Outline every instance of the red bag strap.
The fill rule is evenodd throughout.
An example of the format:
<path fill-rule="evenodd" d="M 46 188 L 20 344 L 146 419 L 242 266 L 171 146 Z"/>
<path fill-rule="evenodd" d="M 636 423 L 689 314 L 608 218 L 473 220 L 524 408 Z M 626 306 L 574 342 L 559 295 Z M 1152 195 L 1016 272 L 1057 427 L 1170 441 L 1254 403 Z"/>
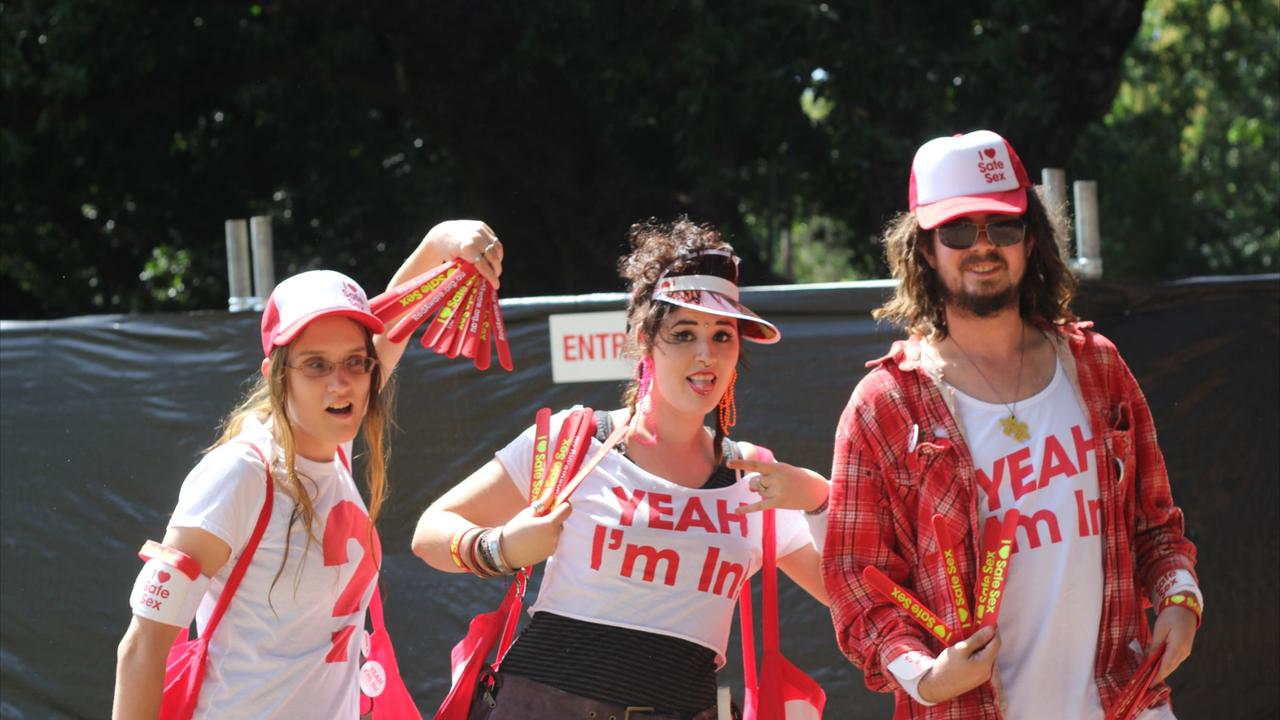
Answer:
<path fill-rule="evenodd" d="M 756 660 L 754 622 L 752 607 L 750 582 L 745 582 L 739 592 L 739 611 L 745 686 L 748 691 L 748 708 L 743 709 L 759 718 L 782 718 L 782 704 L 779 677 L 765 677 L 777 673 L 779 667 L 775 659 L 781 657 L 779 634 L 776 553 L 776 517 L 773 508 L 762 511 L 762 564 L 761 569 L 762 591 L 762 655 L 758 675 Z M 757 447 L 754 454 L 757 460 L 774 461 L 774 456 L 767 448 Z M 754 705 L 751 696 L 754 691 Z"/>
<path fill-rule="evenodd" d="M 230 603 L 254 555 L 268 523 L 272 512 L 274 490 L 270 463 L 262 450 L 252 443 L 245 441 L 240 441 L 250 446 L 263 462 L 265 471 L 265 499 L 252 534 L 228 579 L 225 587 L 201 637 L 207 642 L 211 637 Z"/>
<path fill-rule="evenodd" d="M 763 512 L 763 547 L 762 592 L 763 615 L 762 620 L 763 641 L 765 653 L 780 652 L 776 556 L 776 525 L 775 510 L 768 509 Z"/>

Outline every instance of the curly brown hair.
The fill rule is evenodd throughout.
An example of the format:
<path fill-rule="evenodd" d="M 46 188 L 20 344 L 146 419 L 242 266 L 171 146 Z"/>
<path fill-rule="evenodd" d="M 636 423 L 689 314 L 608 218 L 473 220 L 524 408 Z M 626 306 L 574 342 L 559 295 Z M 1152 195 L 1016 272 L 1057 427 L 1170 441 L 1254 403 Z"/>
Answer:
<path fill-rule="evenodd" d="M 659 279 L 666 272 L 674 271 L 678 273 L 688 270 L 699 254 L 708 250 L 734 251 L 732 247 L 712 225 L 694 222 L 684 215 L 666 223 L 653 218 L 633 224 L 628 230 L 628 238 L 632 251 L 618 261 L 619 274 L 628 284 L 627 325 L 627 342 L 624 352 L 628 357 L 640 359 L 653 347 L 663 323 L 675 306 L 665 302 L 653 302 L 653 293 Z M 634 413 L 639 379 L 633 378 L 624 391 L 623 401 Z M 718 463 L 724 435 L 717 423 L 715 450 Z M 743 362 L 740 351 L 739 366 Z"/>
<path fill-rule="evenodd" d="M 873 317 L 890 321 L 905 328 L 910 334 L 939 339 L 947 337 L 945 306 L 937 272 L 926 262 L 922 244 L 934 241 L 935 233 L 920 229 L 914 213 L 907 212 L 898 214 L 886 227 L 882 239 L 887 263 L 893 277 L 899 281 L 892 298 L 873 312 Z M 1070 306 L 1076 292 L 1076 282 L 1059 250 L 1059 238 L 1066 238 L 1067 218 L 1062 208 L 1050 207 L 1040 195 L 1042 188 L 1027 193 L 1027 209 L 1023 216 L 1030 237 L 1035 240 L 1020 289 L 1019 306 L 1021 318 L 1040 326 L 1062 325 L 1077 319 Z"/>

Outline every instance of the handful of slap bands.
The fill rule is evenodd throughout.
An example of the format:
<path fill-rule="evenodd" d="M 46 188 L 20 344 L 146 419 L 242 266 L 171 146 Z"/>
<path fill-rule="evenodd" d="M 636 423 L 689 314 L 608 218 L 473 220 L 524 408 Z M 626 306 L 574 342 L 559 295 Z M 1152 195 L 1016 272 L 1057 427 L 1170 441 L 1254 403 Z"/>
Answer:
<path fill-rule="evenodd" d="M 409 310 L 409 314 L 388 330 L 386 338 L 397 343 L 406 341 L 418 327 L 426 323 L 427 328 L 421 339 L 422 345 L 450 358 L 462 356 L 473 360 L 476 369 L 487 370 L 490 365 L 493 346 L 497 347 L 498 363 L 507 371 L 514 370 L 496 289 L 480 276 L 471 263 L 458 259 L 443 264 L 373 298 L 370 302 L 372 313 L 385 323 Z"/>
<path fill-rule="evenodd" d="M 1166 647 L 1165 643 L 1161 642 L 1151 651 L 1140 665 L 1118 700 L 1106 716 L 1106 720 L 1133 720 L 1145 709 L 1146 697 L 1159 669 Z"/>
<path fill-rule="evenodd" d="M 554 442 L 550 442 L 550 409 L 542 408 L 537 412 L 535 422 L 535 433 L 530 492 L 530 499 L 539 504 L 538 516 L 545 515 L 571 495 L 583 478 L 577 474 L 585 459 L 590 443 L 596 432 L 595 412 L 589 408 L 578 408 L 572 411 L 562 424 Z"/>
<path fill-rule="evenodd" d="M 981 628 L 996 625 L 1008 575 L 1008 568 L 1019 517 L 1017 510 L 1010 510 L 1000 523 L 990 522 L 984 531 L 977 582 L 972 610 L 967 593 L 959 576 L 956 539 L 950 534 L 941 515 L 934 515 L 932 519 L 939 546 L 939 556 L 950 597 L 960 624 L 960 639 L 965 639 Z M 951 645 L 956 632 L 944 624 L 938 615 L 924 605 L 921 601 L 874 566 L 866 566 L 863 572 L 864 580 L 887 599 L 901 607 L 919 624 L 946 644 Z"/>

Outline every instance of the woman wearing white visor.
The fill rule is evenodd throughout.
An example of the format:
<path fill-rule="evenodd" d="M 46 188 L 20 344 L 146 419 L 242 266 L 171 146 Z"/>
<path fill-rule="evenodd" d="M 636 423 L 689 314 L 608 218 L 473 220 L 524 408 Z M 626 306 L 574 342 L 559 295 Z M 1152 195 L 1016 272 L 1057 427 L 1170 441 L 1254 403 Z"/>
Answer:
<path fill-rule="evenodd" d="M 504 657 L 489 720 L 626 716 L 654 720 L 716 718 L 718 669 L 723 665 L 738 592 L 762 564 L 762 516 L 745 512 L 762 506 L 792 508 L 776 513 L 777 566 L 820 601 L 826 602 L 816 550 L 803 512 L 824 506 L 828 485 L 820 476 L 793 468 L 782 487 L 761 493 L 758 476 L 745 476 L 730 465 L 756 458 L 757 447 L 727 439 L 735 418 L 733 387 L 738 375 L 741 339 L 768 344 L 779 340 L 779 329 L 738 302 L 737 259 L 716 230 L 684 219 L 671 223 L 641 223 L 630 228 L 631 253 L 620 261 L 620 273 L 629 286 L 630 351 L 640 362 L 621 409 L 596 413 L 596 433 L 585 454 L 593 457 L 608 439 L 622 438 L 585 477 L 570 500 L 541 515 L 529 505 L 535 430 L 531 427 L 498 452 L 495 458 L 435 501 L 422 515 L 413 542 L 414 552 L 436 569 L 490 576 L 547 561 L 531 622 Z M 458 559 L 450 547 L 481 547 L 479 554 Z M 563 410 L 551 419 L 553 432 L 570 412 Z"/>

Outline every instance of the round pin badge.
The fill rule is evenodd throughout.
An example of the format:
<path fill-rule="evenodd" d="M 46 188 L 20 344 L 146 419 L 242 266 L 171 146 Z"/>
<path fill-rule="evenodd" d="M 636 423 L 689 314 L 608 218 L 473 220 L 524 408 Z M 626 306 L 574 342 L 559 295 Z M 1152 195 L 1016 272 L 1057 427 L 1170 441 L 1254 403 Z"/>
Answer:
<path fill-rule="evenodd" d="M 361 668 L 359 678 L 359 684 L 362 692 L 367 696 L 375 698 L 382 694 L 386 686 L 386 673 L 381 663 L 375 660 L 369 660 Z"/>

